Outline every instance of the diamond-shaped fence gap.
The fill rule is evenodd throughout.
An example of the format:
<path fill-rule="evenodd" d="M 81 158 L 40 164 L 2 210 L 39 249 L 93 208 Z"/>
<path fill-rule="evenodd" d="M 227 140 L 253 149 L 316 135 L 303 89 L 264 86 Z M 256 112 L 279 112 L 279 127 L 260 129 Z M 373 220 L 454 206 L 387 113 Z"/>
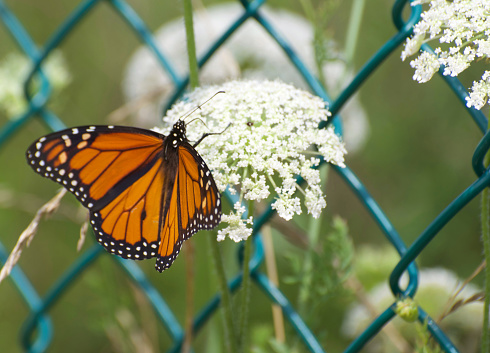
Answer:
<path fill-rule="evenodd" d="M 216 40 L 214 44 L 210 45 L 208 49 L 204 51 L 204 54 L 198 58 L 198 67 L 201 68 L 218 49 L 245 21 L 250 20 L 251 16 L 258 11 L 260 7 L 265 3 L 265 0 L 257 0 L 249 4 L 247 2 L 246 10 L 229 28 L 225 33 L 221 34 L 221 36 Z M 189 82 L 189 78 L 188 73 L 185 78 L 178 84 L 173 94 L 171 94 L 164 108 L 164 112 L 169 109 L 184 92 Z"/>
<path fill-rule="evenodd" d="M 62 41 L 62 48 L 66 48 L 66 52 L 77 53 L 70 59 L 75 73 L 81 70 L 89 70 L 95 74 L 76 78 L 77 85 L 73 89 L 70 105 L 81 105 L 85 106 L 83 113 L 76 111 L 69 116 L 71 125 L 97 121 L 103 124 L 107 115 L 121 104 L 120 81 L 125 58 L 140 40 L 141 33 L 145 34 L 149 42 L 149 31 L 144 24 L 125 2 L 87 1 L 79 5 L 64 22 L 57 32 L 52 35 L 46 43 L 46 51 L 56 43 Z M 139 24 L 138 32 L 128 25 L 126 17 Z M 121 40 L 116 42 L 111 38 L 117 35 Z M 160 55 L 161 61 L 166 62 L 162 55 Z M 87 104 L 87 102 L 96 102 L 96 104 Z M 93 60 L 100 57 L 104 59 Z M 128 40 L 122 40 L 125 36 Z"/>
<path fill-rule="evenodd" d="M 256 13 L 254 17 L 264 28 L 276 41 L 283 49 L 285 53 L 289 58 L 297 70 L 301 73 L 308 85 L 315 94 L 324 99 L 326 103 L 330 103 L 331 101 L 325 90 L 318 81 L 306 67 L 305 65 L 294 51 L 289 44 L 274 28 L 260 13 Z"/>
<path fill-rule="evenodd" d="M 114 0 L 110 3 L 117 12 L 135 32 L 140 41 L 144 43 L 152 52 L 162 67 L 169 76 L 175 85 L 182 85 L 182 78 L 177 73 L 171 62 L 167 59 L 163 48 L 158 48 L 157 44 L 154 41 L 152 34 L 145 24 L 134 10 L 123 1 Z"/>
<path fill-rule="evenodd" d="M 49 97 L 50 91 L 50 85 L 44 73 L 41 71 L 37 74 L 40 79 L 38 101 L 34 104 L 29 103 L 28 108 L 22 113 L 14 117 L 5 124 L 0 131 L 0 145 L 8 138 L 28 120 L 35 114 L 39 114 L 53 124 L 53 128 L 61 128 L 62 126 L 58 118 L 49 112 L 40 111 L 44 101 Z M 15 40 L 21 49 L 31 60 L 33 66 L 37 64 L 37 58 L 41 54 L 22 24 L 8 8 L 2 2 L 0 5 L 0 16 L 5 27 Z M 23 82 L 25 93 L 29 87 L 27 79 Z"/>

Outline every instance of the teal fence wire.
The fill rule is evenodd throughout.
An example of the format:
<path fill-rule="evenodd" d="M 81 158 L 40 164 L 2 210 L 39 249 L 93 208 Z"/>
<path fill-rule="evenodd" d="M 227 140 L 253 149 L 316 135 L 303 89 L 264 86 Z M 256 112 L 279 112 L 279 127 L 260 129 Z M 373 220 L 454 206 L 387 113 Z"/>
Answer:
<path fill-rule="evenodd" d="M 52 85 L 42 69 L 42 65 L 52 52 L 70 38 L 70 33 L 103 3 L 124 20 L 126 24 L 151 51 L 172 80 L 174 88 L 170 104 L 174 103 L 185 91 L 190 78 L 178 74 L 173 65 L 158 48 L 150 31 L 132 7 L 125 0 L 83 0 L 53 33 L 45 43 L 37 46 L 23 24 L 2 0 L 0 0 L 0 20 L 22 51 L 33 63 L 24 84 L 24 93 L 28 106 L 23 113 L 5 123 L 0 130 L 0 148 L 4 148 L 6 141 L 15 137 L 31 120 L 38 119 L 53 131 L 65 128 L 64 121 L 46 106 L 52 92 Z M 416 239 L 412 244 L 407 245 L 376 201 L 351 168 L 332 167 L 352 191 L 377 224 L 384 235 L 400 255 L 400 260 L 389 277 L 389 284 L 395 297 L 413 297 L 417 290 L 419 273 L 414 262 L 445 225 L 486 187 L 490 185 L 490 173 L 483 163 L 484 157 L 490 147 L 490 135 L 487 129 L 487 118 L 479 111 L 465 107 L 466 90 L 456 78 L 440 75 L 484 135 L 474 152 L 472 163 L 476 179 L 443 210 Z M 241 17 L 229 28 L 198 59 L 200 68 L 208 61 L 222 44 L 236 32 L 247 21 L 257 21 L 282 48 L 294 67 L 300 72 L 312 92 L 325 100 L 334 117 L 358 89 L 410 34 L 421 13 L 421 6 L 410 7 L 409 1 L 400 0 L 393 2 L 392 17 L 395 29 L 394 33 L 361 68 L 352 80 L 336 99 L 332 99 L 314 75 L 309 71 L 290 45 L 276 30 L 260 11 L 266 0 L 249 1 L 239 0 L 244 9 Z M 18 264 L 11 273 L 10 279 L 27 305 L 30 312 L 22 328 L 21 339 L 23 349 L 30 352 L 45 352 L 57 331 L 50 318 L 50 311 L 70 286 L 76 282 L 88 268 L 105 251 L 96 243 L 92 248 L 81 254 L 55 283 L 41 296 Z M 269 222 L 274 213 L 270 205 L 256 220 L 254 227 L 254 251 L 250 266 L 253 283 L 264 292 L 270 301 L 279 305 L 288 321 L 310 352 L 326 352 L 329 348 L 322 345 L 295 310 L 286 296 L 270 281 L 261 268 L 264 257 L 260 231 L 263 225 Z M 175 314 L 136 263 L 113 257 L 132 281 L 146 296 L 173 343 L 168 352 L 179 352 L 186 334 Z M 346 348 L 344 352 L 358 352 L 396 316 L 393 303 L 380 315 Z M 457 348 L 423 308 L 419 307 L 419 322 L 427 322 L 429 331 L 446 352 L 459 352 Z M 216 294 L 198 313 L 194 319 L 194 331 L 199 332 L 219 307 L 220 295 Z M 239 288 L 243 273 L 238 273 L 228 283 L 232 292 Z M 409 276 L 409 282 L 405 289 L 400 288 L 400 278 L 406 271 Z M 0 242 L 0 261 L 5 262 L 9 252 Z M 342 128 L 340 119 L 336 118 L 332 120 L 339 132 Z M 35 77 L 39 82 L 36 91 L 32 91 L 31 82 Z"/>

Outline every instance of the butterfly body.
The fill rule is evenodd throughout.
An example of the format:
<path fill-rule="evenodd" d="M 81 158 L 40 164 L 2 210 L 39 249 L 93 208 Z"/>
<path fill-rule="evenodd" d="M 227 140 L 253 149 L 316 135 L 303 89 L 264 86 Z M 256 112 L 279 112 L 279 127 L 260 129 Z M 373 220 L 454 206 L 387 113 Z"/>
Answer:
<path fill-rule="evenodd" d="M 156 257 L 156 268 L 160 273 L 171 265 L 180 251 L 183 242 L 201 229 L 212 229 L 218 225 L 221 217 L 221 204 L 220 195 L 209 169 L 198 153 L 186 138 L 186 124 L 179 119 L 168 136 L 148 130 L 121 126 L 83 126 L 52 133 L 37 140 L 28 148 L 26 155 L 29 165 L 38 173 L 62 185 L 76 196 L 79 201 L 90 211 L 90 222 L 97 240 L 109 252 L 124 258 L 140 260 Z"/>

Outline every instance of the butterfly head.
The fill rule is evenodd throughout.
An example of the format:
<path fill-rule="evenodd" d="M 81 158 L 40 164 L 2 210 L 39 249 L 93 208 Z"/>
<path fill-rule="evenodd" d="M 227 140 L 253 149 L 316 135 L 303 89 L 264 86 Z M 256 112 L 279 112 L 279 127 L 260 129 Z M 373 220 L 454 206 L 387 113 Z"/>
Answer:
<path fill-rule="evenodd" d="M 173 128 L 170 133 L 169 135 L 170 141 L 172 143 L 170 143 L 173 148 L 176 148 L 181 144 L 186 141 L 187 141 L 186 132 L 186 125 L 184 121 L 182 120 L 178 120 L 173 126 Z"/>

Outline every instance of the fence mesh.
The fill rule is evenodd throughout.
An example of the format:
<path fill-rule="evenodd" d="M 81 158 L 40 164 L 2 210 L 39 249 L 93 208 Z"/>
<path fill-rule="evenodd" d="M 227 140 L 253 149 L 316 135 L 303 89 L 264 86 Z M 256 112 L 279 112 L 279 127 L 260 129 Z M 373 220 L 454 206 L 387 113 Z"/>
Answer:
<path fill-rule="evenodd" d="M 4 1 L 0 0 L 0 20 L 22 51 L 33 62 L 30 71 L 24 82 L 24 94 L 29 106 L 21 114 L 5 123 L 0 129 L 0 147 L 5 148 L 6 141 L 14 138 L 31 120 L 38 119 L 54 131 L 64 128 L 63 120 L 46 106 L 52 92 L 52 84 L 42 69 L 42 65 L 53 51 L 65 42 L 80 23 L 104 2 L 112 11 L 123 19 L 125 23 L 151 51 L 171 79 L 174 87 L 169 106 L 181 97 L 190 78 L 178 74 L 172 64 L 160 50 L 146 24 L 125 0 L 83 0 L 53 33 L 46 42 L 39 46 L 35 44 L 30 34 Z M 400 255 L 401 259 L 393 270 L 389 279 L 391 289 L 395 297 L 412 297 L 417 289 L 419 272 L 414 262 L 445 225 L 490 183 L 490 175 L 483 163 L 483 159 L 490 146 L 490 137 L 487 131 L 487 120 L 482 112 L 464 107 L 484 136 L 475 150 L 472 162 L 477 178 L 441 212 L 411 245 L 407 246 L 384 212 L 360 180 L 349 167 L 344 168 L 332 167 L 348 186 L 373 218 L 387 239 Z M 383 62 L 410 34 L 421 13 L 421 6 L 410 7 L 408 1 L 396 0 L 392 8 L 392 17 L 396 31 L 362 67 L 352 80 L 336 99 L 332 99 L 289 44 L 260 11 L 265 0 L 250 1 L 242 0 L 243 14 L 198 58 L 200 68 L 210 59 L 220 46 L 248 21 L 257 21 L 284 51 L 297 71 L 301 74 L 312 92 L 326 100 L 334 117 L 349 99 Z M 16 266 L 9 277 L 31 311 L 21 331 L 22 347 L 31 352 L 42 352 L 47 350 L 56 331 L 50 318 L 50 310 L 68 289 L 104 251 L 97 244 L 79 256 L 42 297 L 20 267 Z M 271 302 L 278 304 L 292 327 L 311 352 L 325 352 L 329 347 L 323 347 L 282 292 L 269 280 L 260 267 L 264 257 L 260 231 L 263 225 L 269 222 L 274 212 L 270 206 L 255 221 L 254 253 L 250 265 L 253 283 L 264 292 Z M 126 274 L 146 296 L 173 342 L 169 352 L 178 352 L 182 346 L 185 332 L 172 310 L 139 267 L 134 263 L 114 257 Z M 396 316 L 393 303 L 380 315 L 346 348 L 344 352 L 358 352 Z M 419 322 L 427 322 L 429 331 L 446 352 L 457 352 L 457 348 L 423 308 L 419 307 Z M 200 309 L 194 320 L 194 331 L 198 333 L 219 307 L 220 297 L 218 292 L 209 302 Z M 464 106 L 467 93 L 459 81 L 454 77 L 441 76 Z M 236 291 L 242 281 L 242 274 L 238 273 L 229 282 L 230 291 Z M 409 273 L 409 283 L 405 289 L 399 288 L 400 278 L 405 271 Z M 0 242 L 0 261 L 5 262 L 8 252 Z M 34 91 L 31 86 L 34 79 L 40 82 Z M 339 119 L 334 119 L 335 127 L 340 128 Z"/>

